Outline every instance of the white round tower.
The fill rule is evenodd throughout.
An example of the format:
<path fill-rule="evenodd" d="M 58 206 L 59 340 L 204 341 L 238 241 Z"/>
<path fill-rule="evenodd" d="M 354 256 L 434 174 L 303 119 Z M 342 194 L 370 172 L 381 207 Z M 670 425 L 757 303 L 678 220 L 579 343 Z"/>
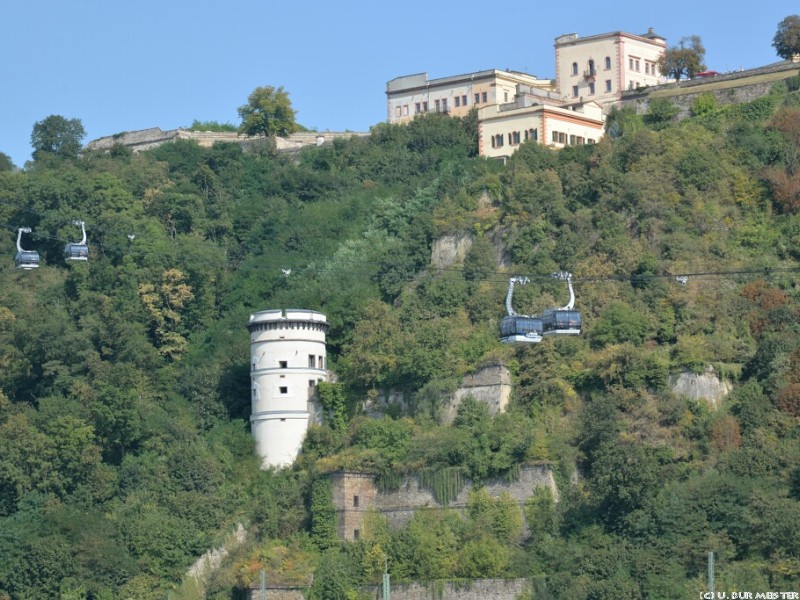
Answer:
<path fill-rule="evenodd" d="M 256 442 L 257 453 L 262 457 L 262 468 L 289 466 L 298 455 L 309 423 L 309 401 L 313 398 L 315 386 L 326 379 L 326 316 L 318 312 L 298 309 L 258 311 L 250 316 L 248 326 L 251 338 L 251 430 Z"/>

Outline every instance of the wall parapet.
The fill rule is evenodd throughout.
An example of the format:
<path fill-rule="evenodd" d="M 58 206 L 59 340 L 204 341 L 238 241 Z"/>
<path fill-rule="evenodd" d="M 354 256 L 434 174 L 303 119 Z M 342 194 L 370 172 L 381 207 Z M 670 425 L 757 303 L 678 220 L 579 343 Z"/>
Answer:
<path fill-rule="evenodd" d="M 395 600 L 511 600 L 529 589 L 530 581 L 525 578 L 515 578 L 511 579 L 486 579 L 420 582 L 391 582 L 391 597 Z M 265 600 L 303 600 L 307 588 L 295 588 L 265 587 Z M 382 587 L 376 586 L 364 586 L 361 590 L 369 599 L 382 600 Z M 261 600 L 260 587 L 255 585 L 250 587 L 248 596 L 250 600 Z"/>
<path fill-rule="evenodd" d="M 470 492 L 483 486 L 491 497 L 498 497 L 507 493 L 519 508 L 525 524 L 523 506 L 539 487 L 549 488 L 556 502 L 560 498 L 550 462 L 521 465 L 517 480 L 493 479 L 480 486 L 467 479 L 459 493 L 446 507 L 437 500 L 432 491 L 423 485 L 419 476 L 411 475 L 404 477 L 396 490 L 388 491 L 379 490 L 373 475 L 357 472 L 339 471 L 332 474 L 333 488 L 333 502 L 337 517 L 337 532 L 342 540 L 356 540 L 360 534 L 367 514 L 376 512 L 386 517 L 393 527 L 403 527 L 413 516 L 415 511 L 448 508 L 462 513 L 466 510 Z"/>

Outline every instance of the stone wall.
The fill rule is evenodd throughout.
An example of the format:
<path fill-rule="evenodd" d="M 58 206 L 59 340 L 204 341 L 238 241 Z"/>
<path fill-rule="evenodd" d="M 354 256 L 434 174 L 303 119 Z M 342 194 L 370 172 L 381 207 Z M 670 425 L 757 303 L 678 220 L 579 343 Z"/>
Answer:
<path fill-rule="evenodd" d="M 86 150 L 101 151 L 110 150 L 115 144 L 131 148 L 133 152 L 145 151 L 178 139 L 194 140 L 202 147 L 210 147 L 217 142 L 239 143 L 247 151 L 268 143 L 267 138 L 244 136 L 234 132 L 193 131 L 184 129 L 177 129 L 164 131 L 156 127 L 143 130 L 124 132 L 90 141 L 86 146 Z M 293 134 L 285 138 L 275 138 L 276 149 L 280 152 L 293 152 L 305 147 L 329 143 L 338 138 L 364 137 L 370 134 L 365 132 L 302 132 Z"/>
<path fill-rule="evenodd" d="M 457 413 L 458 408 L 465 397 L 472 396 L 477 400 L 486 404 L 491 415 L 495 415 L 506 410 L 510 399 L 512 389 L 511 376 L 507 368 L 501 365 L 492 365 L 480 369 L 474 374 L 466 376 L 443 411 L 442 418 L 442 423 L 448 425 L 452 423 Z"/>
<path fill-rule="evenodd" d="M 333 502 L 337 515 L 337 530 L 340 538 L 354 541 L 360 534 L 365 516 L 372 511 L 376 511 L 387 518 L 393 527 L 403 527 L 413 516 L 415 511 L 445 508 L 435 498 L 432 491 L 422 486 L 419 477 L 411 476 L 404 478 L 397 490 L 385 492 L 379 490 L 371 476 L 360 473 L 342 471 L 333 474 Z M 558 501 L 558 491 L 550 464 L 531 464 L 522 466 L 517 481 L 490 480 L 484 486 L 491 497 L 498 497 L 504 493 L 509 494 L 519 507 L 521 512 L 526 501 L 538 487 L 546 487 L 550 489 L 555 500 Z M 468 479 L 460 493 L 447 507 L 460 511 L 466 508 L 469 495 L 474 486 Z"/>
<path fill-rule="evenodd" d="M 713 94 L 718 105 L 735 104 L 749 102 L 768 94 L 775 83 L 800 74 L 800 63 L 782 62 L 759 68 L 655 86 L 641 90 L 623 92 L 621 105 L 635 108 L 638 114 L 644 114 L 648 111 L 650 101 L 659 98 L 668 98 L 679 110 L 678 119 L 684 118 L 690 114 L 691 107 L 700 95 L 708 93 Z"/>
<path fill-rule="evenodd" d="M 391 583 L 391 599 L 396 600 L 513 600 L 530 587 L 527 579 L 519 578 L 517 579 L 481 579 L 455 582 L 449 581 L 425 583 Z M 281 588 L 267 587 L 265 591 L 265 600 L 304 600 L 303 588 Z M 369 586 L 361 589 L 370 599 L 382 600 L 382 586 Z M 258 586 L 252 586 L 249 591 L 249 600 L 261 600 L 260 590 Z"/>

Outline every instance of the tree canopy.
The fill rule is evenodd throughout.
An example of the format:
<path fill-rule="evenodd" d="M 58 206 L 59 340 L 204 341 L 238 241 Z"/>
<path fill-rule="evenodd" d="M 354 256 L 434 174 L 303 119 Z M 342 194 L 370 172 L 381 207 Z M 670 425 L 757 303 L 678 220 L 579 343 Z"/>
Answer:
<path fill-rule="evenodd" d="M 33 158 L 38 161 L 48 155 L 71 159 L 77 158 L 82 148 L 82 141 L 86 134 L 81 120 L 76 118 L 68 119 L 59 115 L 51 115 L 34 124 L 31 139 L 31 144 L 34 149 Z"/>
<path fill-rule="evenodd" d="M 659 70 L 667 76 L 678 80 L 684 77 L 691 78 L 706 69 L 704 62 L 705 54 L 705 49 L 699 36 L 691 35 L 680 39 L 678 45 L 667 49 L 665 53 L 659 60 Z"/>
<path fill-rule="evenodd" d="M 800 15 L 790 15 L 783 19 L 778 25 L 772 44 L 776 51 L 777 55 L 786 60 L 792 59 L 792 57 L 800 54 Z"/>
<path fill-rule="evenodd" d="M 256 88 L 249 96 L 247 104 L 239 107 L 238 113 L 242 121 L 239 132 L 252 136 L 261 135 L 267 137 L 279 136 L 284 137 L 298 130 L 298 126 L 295 120 L 295 111 L 292 106 L 287 92 L 281 87 L 264 86 Z"/>

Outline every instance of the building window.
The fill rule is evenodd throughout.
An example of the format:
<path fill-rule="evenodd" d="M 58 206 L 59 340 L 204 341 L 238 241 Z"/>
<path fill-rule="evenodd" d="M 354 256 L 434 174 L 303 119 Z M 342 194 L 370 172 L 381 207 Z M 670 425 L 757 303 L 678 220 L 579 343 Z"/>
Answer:
<path fill-rule="evenodd" d="M 508 93 L 506 90 L 504 93 L 504 102 L 508 102 Z"/>
<path fill-rule="evenodd" d="M 571 145 L 575 145 L 576 141 L 576 136 L 574 135 L 570 135 L 569 138 L 569 144 Z"/>
<path fill-rule="evenodd" d="M 640 62 L 637 58 L 635 61 L 635 71 L 639 72 L 640 70 Z"/>
<path fill-rule="evenodd" d="M 632 70 L 633 70 L 634 60 L 633 58 L 629 58 L 629 69 Z"/>
<path fill-rule="evenodd" d="M 398 105 L 395 109 L 395 115 L 396 117 L 400 117 L 401 115 L 401 107 L 399 106 Z"/>
<path fill-rule="evenodd" d="M 440 101 L 441 100 L 437 99 L 435 101 L 435 112 L 440 112 Z"/>
<path fill-rule="evenodd" d="M 606 70 L 610 70 L 611 68 L 611 58 L 609 57 L 605 57 L 605 68 Z"/>
<path fill-rule="evenodd" d="M 589 95 L 594 95 L 595 93 L 595 83 L 593 82 L 589 82 Z"/>
<path fill-rule="evenodd" d="M 318 367 L 321 369 L 325 368 L 324 367 L 324 363 L 323 356 L 318 356 Z"/>
<path fill-rule="evenodd" d="M 588 62 L 588 73 L 591 77 L 595 75 L 595 66 L 594 61 L 590 59 Z"/>
<path fill-rule="evenodd" d="M 530 129 L 530 139 L 533 140 L 538 140 L 538 130 L 536 129 Z"/>
<path fill-rule="evenodd" d="M 315 387 L 316 382 L 314 381 L 316 380 L 308 380 L 308 387 L 311 388 Z"/>
<path fill-rule="evenodd" d="M 552 133 L 552 141 L 555 143 L 559 142 L 558 141 L 558 132 L 554 131 Z"/>
<path fill-rule="evenodd" d="M 429 109 L 428 108 L 428 103 L 429 102 L 425 101 L 423 103 L 423 112 L 427 113 Z"/>
<path fill-rule="evenodd" d="M 612 80 L 606 80 L 605 83 L 605 91 L 607 92 L 611 92 L 612 90 Z"/>
<path fill-rule="evenodd" d="M 284 368 L 288 368 L 288 361 L 279 361 L 279 368 L 286 369 Z"/>
<path fill-rule="evenodd" d="M 578 64 L 575 62 L 573 62 L 572 65 L 572 75 L 577 75 L 578 73 Z"/>
<path fill-rule="evenodd" d="M 577 85 L 575 85 L 572 87 L 573 97 L 578 97 L 579 93 L 579 86 Z"/>
<path fill-rule="evenodd" d="M 511 134 L 510 135 L 511 139 L 511 143 L 516 144 L 520 144 L 521 139 L 520 136 L 520 131 L 516 131 Z"/>
<path fill-rule="evenodd" d="M 481 100 L 484 104 L 485 103 L 488 101 L 488 95 L 486 91 L 483 91 L 481 95 Z"/>
<path fill-rule="evenodd" d="M 316 368 L 316 356 L 314 355 L 308 355 L 308 366 L 312 368 Z"/>
<path fill-rule="evenodd" d="M 408 105 L 403 105 L 402 110 L 402 112 L 403 116 L 407 116 L 409 114 L 408 111 Z"/>
<path fill-rule="evenodd" d="M 480 95 L 479 93 L 475 93 L 474 96 L 474 102 L 475 104 L 479 104 L 480 102 Z"/>
<path fill-rule="evenodd" d="M 354 495 L 353 498 L 353 507 L 358 508 L 359 506 L 359 497 L 358 495 Z"/>
<path fill-rule="evenodd" d="M 353 539 L 355 540 L 359 540 L 360 536 L 360 532 L 358 529 L 354 529 L 353 532 Z"/>
<path fill-rule="evenodd" d="M 421 105 L 418 101 L 415 105 L 415 113 L 419 113 L 421 110 Z"/>
<path fill-rule="evenodd" d="M 460 98 L 459 96 L 455 96 L 455 100 L 454 101 L 455 107 L 460 107 Z"/>
<path fill-rule="evenodd" d="M 461 100 L 462 98 L 462 106 L 467 106 L 467 95 L 462 95 Z"/>
<path fill-rule="evenodd" d="M 446 98 L 442 100 L 442 109 L 444 113 L 448 112 L 447 100 Z"/>
<path fill-rule="evenodd" d="M 288 387 L 284 386 L 280 386 L 282 387 L 279 387 L 279 393 L 282 394 L 288 394 Z"/>

